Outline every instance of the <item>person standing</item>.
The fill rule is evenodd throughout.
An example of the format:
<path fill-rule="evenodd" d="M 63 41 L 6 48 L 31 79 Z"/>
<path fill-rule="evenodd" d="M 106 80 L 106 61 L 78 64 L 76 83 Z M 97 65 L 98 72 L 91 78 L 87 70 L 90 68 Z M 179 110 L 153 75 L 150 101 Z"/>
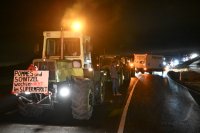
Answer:
<path fill-rule="evenodd" d="M 119 84 L 118 73 L 115 62 L 113 61 L 111 64 L 110 69 L 109 67 L 112 84 L 112 87 L 113 95 L 121 95 L 119 92 Z"/>

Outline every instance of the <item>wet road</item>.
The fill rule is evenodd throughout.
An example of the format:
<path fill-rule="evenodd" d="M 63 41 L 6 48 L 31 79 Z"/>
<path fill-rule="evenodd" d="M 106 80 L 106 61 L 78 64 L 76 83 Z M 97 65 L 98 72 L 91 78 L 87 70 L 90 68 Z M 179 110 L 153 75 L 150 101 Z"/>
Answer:
<path fill-rule="evenodd" d="M 30 133 L 85 133 L 113 133 L 117 132 L 118 127 L 121 115 L 125 101 L 127 90 L 129 83 L 130 82 L 126 82 L 121 88 L 120 91 L 121 91 L 123 95 L 121 96 L 112 96 L 111 93 L 111 87 L 108 83 L 107 90 L 106 100 L 105 103 L 102 105 L 95 106 L 92 118 L 89 120 L 76 120 L 72 118 L 71 111 L 69 108 L 61 106 L 57 106 L 55 111 L 46 111 L 42 117 L 33 119 L 34 118 L 27 118 L 20 116 L 18 111 L 16 109 L 14 110 L 0 115 L 0 133 L 23 133 L 21 132 Z M 4 99 L 0 103 L 4 104 L 4 107 L 8 107 L 4 110 L 9 110 L 9 106 L 7 106 L 7 101 L 13 102 L 16 100 L 13 96 L 9 96 Z"/>
<path fill-rule="evenodd" d="M 41 118 L 33 119 L 21 117 L 16 110 L 0 116 L 0 133 L 6 133 L 10 132 L 19 133 L 23 132 L 30 133 L 58 133 L 113 133 L 122 133 L 121 131 L 125 133 L 136 133 L 147 132 L 154 133 L 158 132 L 171 133 L 196 133 L 200 132 L 200 108 L 193 99 L 190 94 L 186 89 L 180 88 L 173 84 L 165 77 L 154 75 L 144 74 L 132 79 L 128 88 L 128 83 L 121 88 L 122 96 L 112 96 L 110 91 L 108 92 L 107 101 L 102 105 L 94 107 L 94 114 L 90 120 L 86 121 L 74 120 L 70 114 L 70 110 L 63 107 L 58 106 L 56 111 L 51 112 L 46 112 Z M 128 105 L 127 111 L 124 119 L 124 123 L 122 122 L 125 109 L 126 105 Z M 130 103 L 127 102 L 130 97 Z M 123 126 L 120 127 L 121 121 Z M 132 96 L 130 95 L 133 91 Z M 138 83 L 135 85 L 136 81 Z M 120 130 L 121 127 L 123 130 Z"/>
<path fill-rule="evenodd" d="M 140 76 L 139 80 L 134 90 L 132 99 L 130 104 L 126 121 L 124 133 L 133 133 L 149 132 L 153 133 L 157 132 L 172 133 L 195 133 L 200 132 L 200 108 L 193 99 L 189 93 L 186 89 L 180 88 L 173 84 L 169 83 L 168 79 L 157 75 L 150 75 L 146 74 L 141 76 Z"/>

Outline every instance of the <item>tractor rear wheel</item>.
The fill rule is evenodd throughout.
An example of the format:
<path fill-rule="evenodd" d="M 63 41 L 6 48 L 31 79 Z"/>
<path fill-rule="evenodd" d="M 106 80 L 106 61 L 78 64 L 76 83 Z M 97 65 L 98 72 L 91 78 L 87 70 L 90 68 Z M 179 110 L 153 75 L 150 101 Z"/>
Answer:
<path fill-rule="evenodd" d="M 93 82 L 90 80 L 85 80 L 75 79 L 74 81 L 73 88 L 72 105 L 72 112 L 73 118 L 81 120 L 87 120 L 91 118 L 93 110 L 94 100 L 94 95 L 93 88 L 94 90 Z"/>

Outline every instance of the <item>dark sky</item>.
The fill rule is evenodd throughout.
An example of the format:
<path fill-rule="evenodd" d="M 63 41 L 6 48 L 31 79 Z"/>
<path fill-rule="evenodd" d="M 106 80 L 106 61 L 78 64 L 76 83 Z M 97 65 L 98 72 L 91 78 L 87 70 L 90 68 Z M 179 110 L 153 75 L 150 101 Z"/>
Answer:
<path fill-rule="evenodd" d="M 94 48 L 99 50 L 97 52 L 105 50 L 107 53 L 112 52 L 150 52 L 150 51 L 154 52 L 158 51 L 167 52 L 171 51 L 177 53 L 177 51 L 192 49 L 200 49 L 200 10 L 198 1 L 186 0 L 138 0 L 71 0 L 7 0 L 0 2 L 0 15 L 1 13 L 0 29 L 1 45 L 0 60 L 4 61 L 13 59 L 22 60 L 31 56 L 32 54 L 33 45 L 37 43 L 42 44 L 42 32 L 46 30 L 60 30 L 61 21 L 64 17 L 68 19 L 79 17 L 83 17 L 86 21 L 85 32 L 91 36 Z"/>

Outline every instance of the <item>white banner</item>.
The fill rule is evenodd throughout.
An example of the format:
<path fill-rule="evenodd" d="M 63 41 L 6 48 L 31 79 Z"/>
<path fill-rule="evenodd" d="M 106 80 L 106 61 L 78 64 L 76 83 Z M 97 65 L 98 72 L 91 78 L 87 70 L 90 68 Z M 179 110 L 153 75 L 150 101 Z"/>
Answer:
<path fill-rule="evenodd" d="M 13 88 L 12 92 L 15 93 L 22 93 L 26 92 L 35 93 L 48 93 L 48 85 L 49 71 L 40 71 L 24 70 L 15 70 L 14 73 L 13 84 Z"/>

